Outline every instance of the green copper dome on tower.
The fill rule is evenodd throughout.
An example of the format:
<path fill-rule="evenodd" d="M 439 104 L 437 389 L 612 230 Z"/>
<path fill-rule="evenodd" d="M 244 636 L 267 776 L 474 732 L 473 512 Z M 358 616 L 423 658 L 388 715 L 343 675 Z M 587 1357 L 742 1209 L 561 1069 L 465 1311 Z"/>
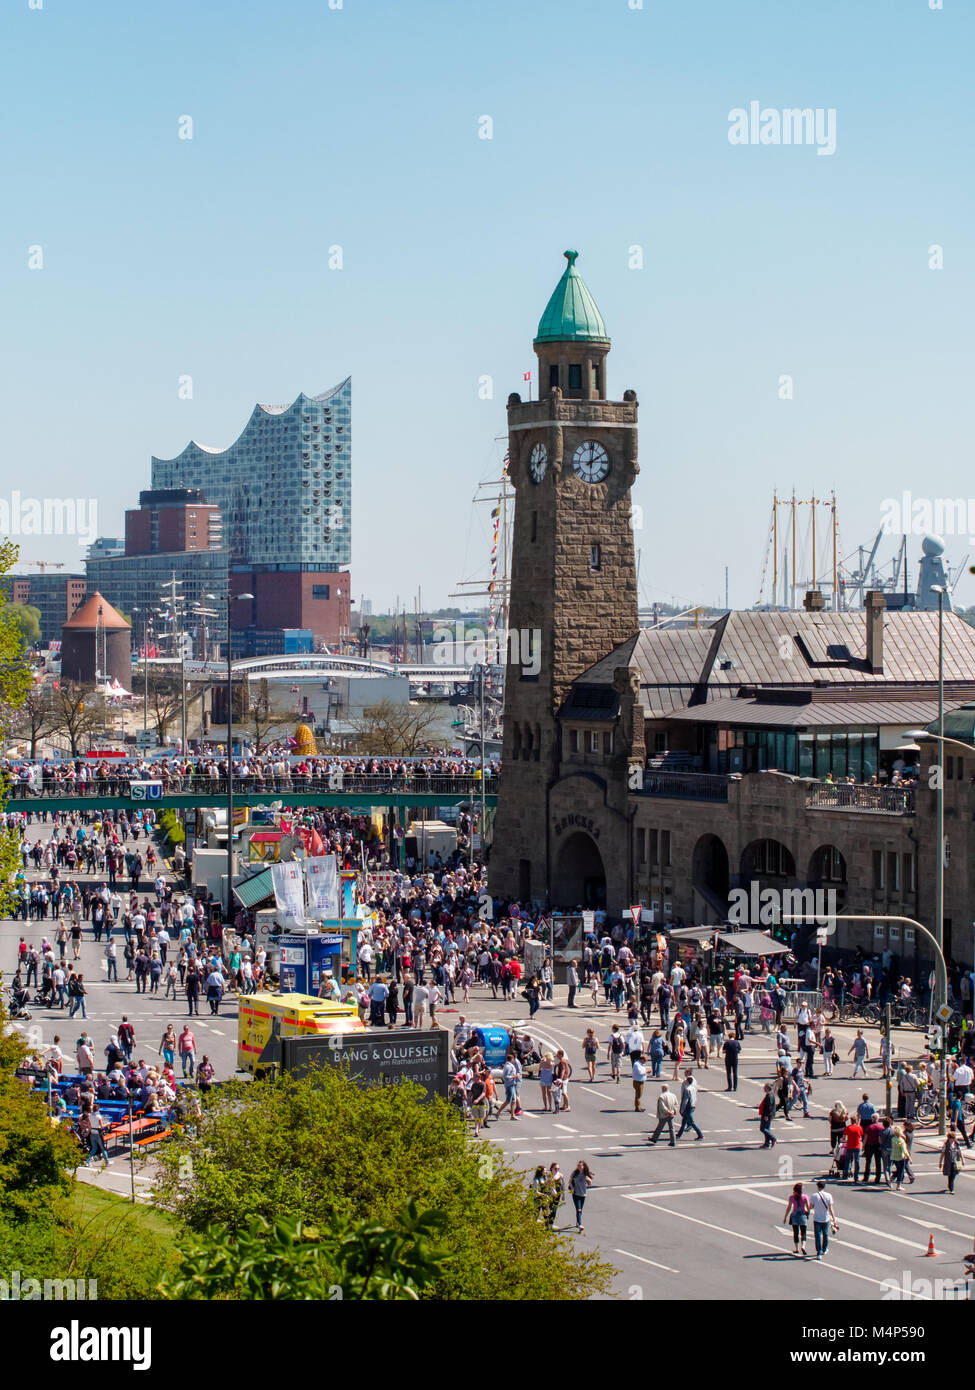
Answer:
<path fill-rule="evenodd" d="M 568 266 L 555 289 L 542 316 L 534 343 L 573 341 L 610 343 L 603 320 L 587 287 L 575 267 L 578 251 L 568 250 L 563 253 L 568 262 Z"/>

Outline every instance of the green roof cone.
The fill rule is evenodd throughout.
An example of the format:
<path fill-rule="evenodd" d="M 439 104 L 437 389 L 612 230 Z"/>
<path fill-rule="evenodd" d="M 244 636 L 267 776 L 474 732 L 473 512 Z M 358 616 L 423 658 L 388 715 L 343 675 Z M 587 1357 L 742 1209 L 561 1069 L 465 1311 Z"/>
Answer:
<path fill-rule="evenodd" d="M 539 324 L 534 343 L 573 341 L 610 343 L 603 320 L 587 287 L 575 267 L 578 251 L 568 250 L 563 253 L 569 263 L 546 307 Z"/>

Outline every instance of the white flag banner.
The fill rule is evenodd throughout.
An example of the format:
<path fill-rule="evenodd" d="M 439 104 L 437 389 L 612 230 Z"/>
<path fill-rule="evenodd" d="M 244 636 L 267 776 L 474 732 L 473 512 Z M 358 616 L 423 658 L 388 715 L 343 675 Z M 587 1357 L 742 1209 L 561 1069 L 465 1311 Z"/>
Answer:
<path fill-rule="evenodd" d="M 302 868 L 300 862 L 271 863 L 272 879 L 280 925 L 285 927 L 303 925 L 305 921 L 304 893 Z"/>
<path fill-rule="evenodd" d="M 309 916 L 316 918 L 339 918 L 338 874 L 336 856 L 332 855 L 307 857 L 303 860 L 308 892 Z"/>

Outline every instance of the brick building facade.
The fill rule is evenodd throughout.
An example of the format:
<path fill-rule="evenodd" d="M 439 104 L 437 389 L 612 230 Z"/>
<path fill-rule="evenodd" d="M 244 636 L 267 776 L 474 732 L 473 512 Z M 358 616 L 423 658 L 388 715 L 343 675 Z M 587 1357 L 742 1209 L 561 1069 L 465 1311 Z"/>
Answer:
<path fill-rule="evenodd" d="M 571 262 L 544 314 L 535 343 L 545 397 L 535 404 L 509 397 L 509 465 L 516 496 L 510 626 L 540 629 L 542 668 L 534 678 L 510 660 L 506 680 L 503 764 L 490 870 L 492 893 L 563 909 L 602 905 L 617 919 L 633 903 L 653 909 L 657 921 L 722 923 L 734 889 L 828 889 L 835 893 L 835 911 L 933 920 L 937 853 L 934 777 L 944 777 L 947 848 L 944 915 L 946 955 L 972 962 L 975 849 L 975 631 L 951 612 L 885 612 L 883 594 L 869 594 L 863 612 L 825 612 L 820 594 L 808 595 L 805 610 L 733 612 L 698 629 L 639 631 L 629 496 L 637 465 L 635 392 L 616 403 L 602 400 L 609 343 L 601 319 Z M 968 733 L 969 757 L 956 748 L 934 771 L 906 731 L 937 726 L 939 647 L 944 656 L 944 706 Z M 908 925 L 838 924 L 836 945 L 891 950 L 908 961 L 931 958 Z M 901 770 L 920 767 L 917 786 Z"/>

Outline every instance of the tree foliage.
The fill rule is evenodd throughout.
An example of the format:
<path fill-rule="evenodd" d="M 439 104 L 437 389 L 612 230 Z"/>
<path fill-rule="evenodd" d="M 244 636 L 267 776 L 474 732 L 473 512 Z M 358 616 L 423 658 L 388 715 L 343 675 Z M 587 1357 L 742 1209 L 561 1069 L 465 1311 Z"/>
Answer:
<path fill-rule="evenodd" d="M 30 604 L 10 602 L 5 611 L 5 620 L 20 632 L 24 647 L 31 647 L 39 641 L 41 633 L 40 623 L 41 615 L 40 609 Z"/>
<path fill-rule="evenodd" d="M 302 1221 L 322 1230 L 366 1220 L 394 1229 L 408 1199 L 421 1211 L 437 1211 L 446 1217 L 441 1244 L 449 1257 L 422 1296 L 449 1299 L 569 1299 L 607 1289 L 612 1271 L 593 1254 L 575 1252 L 566 1239 L 539 1222 L 523 1176 L 493 1146 L 471 1143 L 461 1117 L 442 1102 L 428 1102 L 414 1085 L 361 1088 L 339 1071 L 326 1069 L 298 1077 L 229 1082 L 212 1095 L 195 1133 L 180 1136 L 160 1151 L 157 1198 L 189 1233 L 219 1230 L 235 1241 L 256 1219 Z"/>
<path fill-rule="evenodd" d="M 361 716 L 351 716 L 348 721 L 356 736 L 356 751 L 382 756 L 414 756 L 428 745 L 440 718 L 440 710 L 434 704 L 416 705 L 385 700 L 376 705 L 365 708 Z"/>
<path fill-rule="evenodd" d="M 0 1004 L 0 1220 L 19 1221 L 27 1219 L 38 1210 L 59 1209 L 69 1189 L 69 1181 L 65 1170 L 74 1166 L 78 1158 L 77 1145 L 57 1126 L 53 1126 L 44 1104 L 14 1073 L 27 1058 L 29 1050 L 23 1034 L 8 1022 L 6 1010 Z"/>
<path fill-rule="evenodd" d="M 219 1299 L 316 1301 L 339 1300 L 417 1300 L 441 1273 L 445 1255 L 432 1244 L 442 1230 L 446 1219 L 438 1212 L 419 1213 L 411 1202 L 390 1226 L 368 1221 L 354 1224 L 339 1219 L 325 1232 L 298 1220 L 279 1218 L 272 1223 L 259 1215 L 232 1236 L 220 1228 L 183 1238 L 180 1269 L 159 1287 L 164 1297 L 175 1299 Z"/>
<path fill-rule="evenodd" d="M 32 676 L 25 658 L 23 636 L 18 626 L 7 621 L 7 616 L 15 605 L 8 604 L 4 595 L 0 592 L 0 745 L 6 742 L 10 732 L 11 722 L 32 689 Z M 17 837 L 12 831 L 0 833 L 0 916 L 10 916 L 12 877 L 20 865 Z M 18 558 L 19 547 L 7 540 L 0 543 L 0 574 L 7 574 Z M 7 786 L 0 778 L 0 809 L 2 809 Z"/>

